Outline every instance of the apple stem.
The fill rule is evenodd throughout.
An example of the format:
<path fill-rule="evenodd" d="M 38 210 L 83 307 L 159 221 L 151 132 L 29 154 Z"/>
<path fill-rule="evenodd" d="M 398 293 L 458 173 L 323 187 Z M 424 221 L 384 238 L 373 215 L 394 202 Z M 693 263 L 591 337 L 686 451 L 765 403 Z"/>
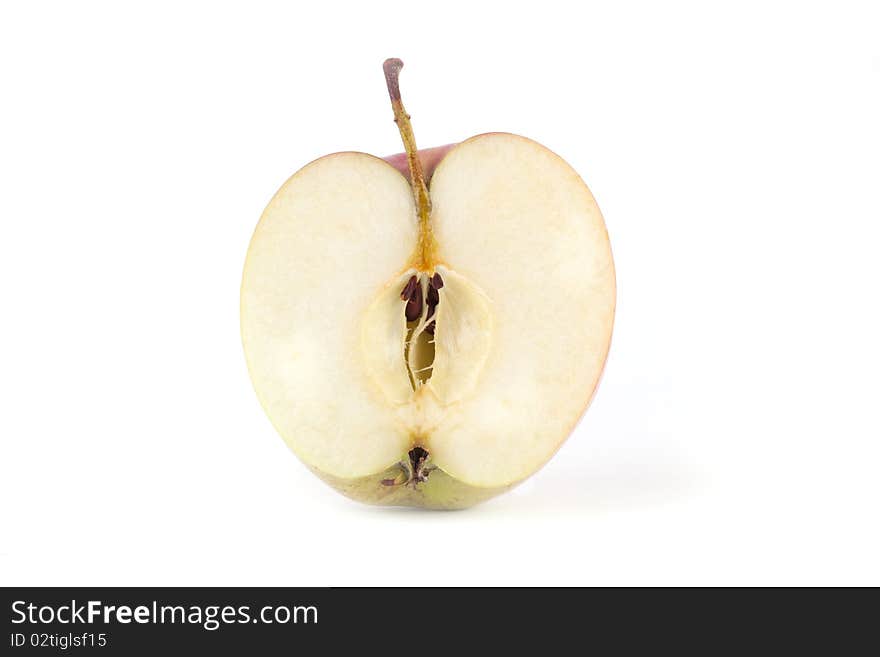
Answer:
<path fill-rule="evenodd" d="M 403 105 L 399 85 L 399 73 L 403 66 L 403 61 L 395 57 L 384 61 L 383 68 L 395 118 L 404 146 L 410 170 L 410 181 L 417 209 L 419 221 L 419 241 L 416 268 L 423 271 L 432 271 L 435 262 L 436 248 L 430 222 L 431 202 L 420 159 L 410 118 Z"/>

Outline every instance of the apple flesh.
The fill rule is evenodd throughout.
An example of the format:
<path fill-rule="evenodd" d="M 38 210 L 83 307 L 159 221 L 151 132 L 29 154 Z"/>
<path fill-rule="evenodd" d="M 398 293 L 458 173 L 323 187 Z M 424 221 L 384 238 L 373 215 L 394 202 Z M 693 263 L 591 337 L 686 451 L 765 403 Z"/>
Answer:
<path fill-rule="evenodd" d="M 282 186 L 263 213 L 248 250 L 241 291 L 242 336 L 250 374 L 264 410 L 288 445 L 317 475 L 347 496 L 369 503 L 445 508 L 465 508 L 508 489 L 541 468 L 568 436 L 594 394 L 608 353 L 615 306 L 614 268 L 604 220 L 587 186 L 567 163 L 537 142 L 504 132 L 479 135 L 455 145 L 418 152 L 396 83 L 399 61 L 391 59 L 389 90 L 407 153 L 385 160 L 362 153 L 335 153 L 309 163 Z"/>

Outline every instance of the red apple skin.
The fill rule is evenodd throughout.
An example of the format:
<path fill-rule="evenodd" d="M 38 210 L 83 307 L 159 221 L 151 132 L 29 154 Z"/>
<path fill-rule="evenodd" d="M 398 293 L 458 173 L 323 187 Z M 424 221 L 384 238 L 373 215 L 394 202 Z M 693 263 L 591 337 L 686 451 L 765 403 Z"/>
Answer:
<path fill-rule="evenodd" d="M 418 153 L 422 166 L 426 181 L 429 181 L 436 167 L 443 158 L 456 144 L 449 144 L 441 146 L 424 149 L 420 149 Z M 409 167 L 406 153 L 399 153 L 382 158 L 404 174 L 409 180 L 410 174 Z"/>

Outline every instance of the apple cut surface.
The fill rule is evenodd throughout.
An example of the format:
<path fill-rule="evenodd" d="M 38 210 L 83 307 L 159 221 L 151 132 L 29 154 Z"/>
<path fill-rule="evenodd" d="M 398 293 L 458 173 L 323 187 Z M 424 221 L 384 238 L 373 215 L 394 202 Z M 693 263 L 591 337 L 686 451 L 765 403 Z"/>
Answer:
<path fill-rule="evenodd" d="M 462 507 L 521 481 L 548 460 L 571 432 L 597 385 L 609 346 L 615 302 L 614 271 L 604 221 L 588 189 L 574 171 L 550 150 L 522 137 L 501 133 L 477 136 L 453 148 L 440 163 L 431 181 L 432 223 L 438 258 L 430 273 L 413 266 L 418 235 L 416 206 L 407 179 L 385 161 L 365 154 L 341 153 L 320 158 L 295 174 L 273 198 L 259 222 L 248 253 L 242 288 L 242 331 L 251 377 L 266 412 L 294 452 L 320 475 L 353 497 L 368 501 Z M 430 317 L 427 302 L 435 275 L 442 282 Z M 406 287 L 422 304 L 408 319 Z"/>

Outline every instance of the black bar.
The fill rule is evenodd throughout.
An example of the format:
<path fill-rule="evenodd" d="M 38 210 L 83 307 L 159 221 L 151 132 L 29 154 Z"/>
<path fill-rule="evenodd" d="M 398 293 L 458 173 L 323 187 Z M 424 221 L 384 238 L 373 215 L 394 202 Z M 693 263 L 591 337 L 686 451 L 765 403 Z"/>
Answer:
<path fill-rule="evenodd" d="M 614 654 L 632 649 L 698 649 L 709 655 L 721 649 L 790 651 L 797 644 L 832 653 L 876 644 L 877 599 L 875 590 L 623 589 L 451 589 L 401 588 L 389 589 L 249 588 L 1 588 L 5 632 L 0 643 L 2 655 L 60 653 L 130 655 L 204 654 L 216 650 L 226 654 L 297 654 L 342 654 L 342 650 L 366 654 L 408 655 L 441 652 L 451 655 L 469 655 L 478 650 L 544 655 L 555 651 Z"/>

